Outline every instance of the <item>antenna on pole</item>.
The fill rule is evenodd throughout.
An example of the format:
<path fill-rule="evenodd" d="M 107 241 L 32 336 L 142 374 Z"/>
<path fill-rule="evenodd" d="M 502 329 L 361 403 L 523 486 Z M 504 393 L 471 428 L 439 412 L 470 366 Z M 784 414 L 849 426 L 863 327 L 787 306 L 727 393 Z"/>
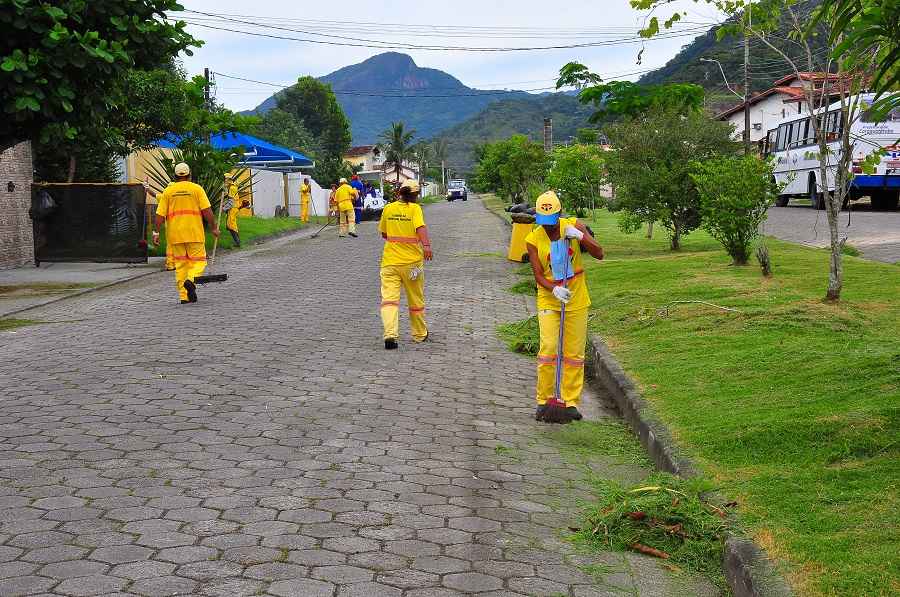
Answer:
<path fill-rule="evenodd" d="M 553 149 L 553 137 L 552 122 L 552 118 L 544 118 L 544 148 L 546 153 L 551 153 Z"/>

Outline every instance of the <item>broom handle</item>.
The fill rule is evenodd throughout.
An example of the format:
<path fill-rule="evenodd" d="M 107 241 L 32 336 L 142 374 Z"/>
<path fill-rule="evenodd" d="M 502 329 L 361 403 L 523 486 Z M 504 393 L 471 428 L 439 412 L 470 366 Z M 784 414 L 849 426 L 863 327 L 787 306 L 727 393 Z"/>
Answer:
<path fill-rule="evenodd" d="M 220 199 L 220 203 L 218 211 L 217 223 L 217 227 L 221 228 L 221 219 L 223 210 L 224 198 L 224 192 L 223 195 Z M 210 266 L 214 265 L 216 255 L 219 236 L 214 236 L 214 245 L 212 255 L 210 262 Z"/>
<path fill-rule="evenodd" d="M 556 398 L 561 400 L 561 388 L 562 364 L 564 345 L 564 332 L 566 304 L 561 302 L 560 323 L 558 337 L 556 372 Z M 569 257 L 568 252 L 570 240 L 566 245 L 566 257 L 564 271 L 563 288 L 567 287 L 568 279 L 568 271 Z"/>

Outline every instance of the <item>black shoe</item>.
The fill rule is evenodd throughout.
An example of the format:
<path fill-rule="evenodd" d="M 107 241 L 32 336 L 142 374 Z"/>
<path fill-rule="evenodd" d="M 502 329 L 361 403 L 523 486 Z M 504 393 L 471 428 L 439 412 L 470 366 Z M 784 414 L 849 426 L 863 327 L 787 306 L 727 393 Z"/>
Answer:
<path fill-rule="evenodd" d="M 384 340 L 385 349 L 388 350 L 393 350 L 398 348 L 398 344 L 396 339 L 390 338 Z"/>
<path fill-rule="evenodd" d="M 191 302 L 188 300 L 182 300 L 181 299 L 180 304 L 188 304 Z"/>
<path fill-rule="evenodd" d="M 572 421 L 579 421 L 583 419 L 583 416 L 575 406 L 571 406 L 566 408 L 566 413 L 568 417 Z"/>
<path fill-rule="evenodd" d="M 185 280 L 183 285 L 188 295 L 188 301 L 191 303 L 197 303 L 196 285 L 191 280 Z"/>
<path fill-rule="evenodd" d="M 547 409 L 547 405 L 539 405 L 536 410 L 535 413 L 535 420 L 538 421 L 542 421 L 544 416 Z"/>
<path fill-rule="evenodd" d="M 354 232 L 349 232 L 349 234 L 351 237 L 358 238 L 358 234 Z"/>

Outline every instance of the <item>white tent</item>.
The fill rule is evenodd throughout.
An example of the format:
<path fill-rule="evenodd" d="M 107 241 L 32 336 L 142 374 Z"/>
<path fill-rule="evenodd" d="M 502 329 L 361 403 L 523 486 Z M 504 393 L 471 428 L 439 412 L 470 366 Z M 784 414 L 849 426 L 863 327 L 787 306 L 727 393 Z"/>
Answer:
<path fill-rule="evenodd" d="M 287 201 L 290 217 L 300 217 L 300 198 L 299 191 L 303 178 L 309 176 L 302 173 L 290 173 L 285 176 L 282 172 L 252 169 L 253 179 L 253 209 L 254 215 L 262 217 L 274 217 L 276 207 L 283 207 L 285 203 L 285 180 L 287 180 Z M 328 198 L 330 194 L 330 189 L 324 189 L 314 180 L 310 176 L 310 184 L 312 191 L 310 210 L 310 216 L 327 215 Z"/>

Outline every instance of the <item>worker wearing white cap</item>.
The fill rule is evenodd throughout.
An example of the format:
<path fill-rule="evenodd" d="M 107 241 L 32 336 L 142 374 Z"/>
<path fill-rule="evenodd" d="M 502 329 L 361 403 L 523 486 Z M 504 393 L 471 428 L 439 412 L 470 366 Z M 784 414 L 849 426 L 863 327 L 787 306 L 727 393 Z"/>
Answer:
<path fill-rule="evenodd" d="M 190 181 L 190 167 L 184 163 L 178 163 L 175 168 L 176 181 L 169 185 L 160 196 L 155 218 L 153 234 L 154 243 L 158 243 L 160 226 L 165 222 L 167 240 L 171 243 L 176 275 L 176 283 L 182 304 L 197 302 L 195 278 L 204 272 L 206 265 L 205 236 L 203 221 L 205 219 L 215 237 L 219 237 L 219 229 L 208 198 L 202 187 Z"/>
<path fill-rule="evenodd" d="M 429 335 L 425 321 L 424 272 L 424 261 L 432 259 L 431 245 L 421 206 L 417 204 L 419 185 L 416 180 L 408 180 L 402 184 L 398 192 L 399 200 L 388 204 L 382 212 L 379 229 L 385 241 L 381 265 L 381 315 L 383 324 L 385 349 L 392 350 L 398 348 L 401 287 L 406 294 L 413 340 L 417 342 L 424 342 Z"/>
<path fill-rule="evenodd" d="M 583 418 L 578 409 L 583 386 L 588 314 L 591 303 L 582 265 L 582 255 L 584 250 L 597 259 L 603 259 L 603 250 L 584 225 L 575 218 L 561 218 L 561 204 L 555 192 L 547 191 L 536 200 L 536 227 L 525 239 L 529 259 L 538 289 L 537 304 L 540 341 L 537 362 L 537 404 L 536 419 L 542 421 L 549 399 L 558 398 L 565 402 L 566 422 Z M 561 364 L 560 396 L 556 396 L 556 365 Z M 563 346 L 559 346 L 561 310 L 565 306 L 564 328 L 562 332 Z"/>
<path fill-rule="evenodd" d="M 334 195 L 339 215 L 339 237 L 344 237 L 349 231 L 349 235 L 353 237 L 357 237 L 355 215 L 353 201 L 359 194 L 353 187 L 349 185 L 346 178 L 341 178 Z"/>

